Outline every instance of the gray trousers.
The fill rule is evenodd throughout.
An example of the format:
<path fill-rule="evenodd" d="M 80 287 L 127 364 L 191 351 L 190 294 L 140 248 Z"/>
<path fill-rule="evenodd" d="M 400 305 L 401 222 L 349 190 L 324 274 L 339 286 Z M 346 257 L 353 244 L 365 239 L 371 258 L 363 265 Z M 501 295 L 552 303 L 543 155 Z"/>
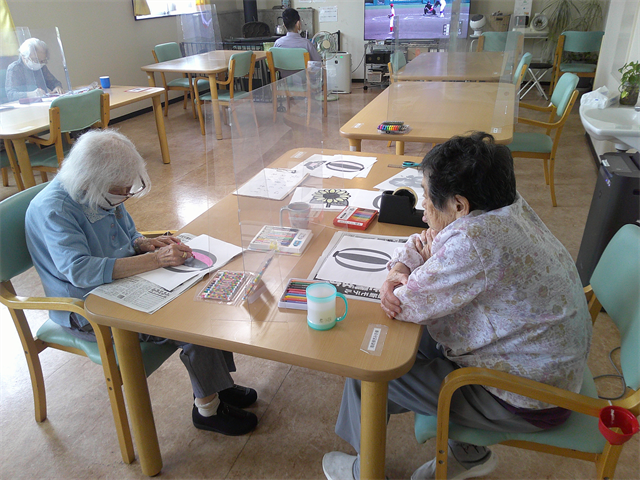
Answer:
<path fill-rule="evenodd" d="M 215 393 L 233 386 L 234 382 L 229 372 L 236 372 L 234 360 L 231 352 L 216 349 L 145 334 L 139 334 L 140 341 L 161 344 L 172 344 L 181 349 L 180 358 L 189 373 L 194 395 L 198 398 L 204 398 Z M 96 337 L 90 325 L 79 327 L 79 322 L 71 315 L 71 328 L 63 327 L 73 335 L 84 340 L 96 342 Z"/>
<path fill-rule="evenodd" d="M 446 376 L 459 367 L 445 357 L 435 341 L 431 337 L 425 327 L 414 365 L 408 373 L 388 383 L 387 415 L 411 411 L 425 415 L 436 416 L 441 383 Z M 470 385 L 461 388 L 455 392 L 452 398 L 450 416 L 452 421 L 461 425 L 488 430 L 507 432 L 533 432 L 541 430 L 506 410 L 489 392 L 479 385 Z M 338 435 L 353 446 L 359 454 L 360 446 L 361 394 L 360 381 L 348 378 L 345 383 L 340 410 L 335 430 Z"/>

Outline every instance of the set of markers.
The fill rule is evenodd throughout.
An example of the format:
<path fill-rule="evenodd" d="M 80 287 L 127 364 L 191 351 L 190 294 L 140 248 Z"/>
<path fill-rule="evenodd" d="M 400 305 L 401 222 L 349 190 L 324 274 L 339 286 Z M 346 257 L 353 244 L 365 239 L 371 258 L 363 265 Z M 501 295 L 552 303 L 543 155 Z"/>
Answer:
<path fill-rule="evenodd" d="M 307 310 L 307 305 L 306 290 L 307 286 L 314 283 L 319 283 L 316 281 L 303 279 L 291 278 L 288 283 L 278 303 L 279 308 L 288 308 L 302 310 Z"/>
<path fill-rule="evenodd" d="M 400 121 L 385 121 L 379 125 L 377 129 L 378 129 L 379 133 L 392 134 L 399 134 L 406 133 L 410 130 L 409 126 L 404 124 L 404 122 Z"/>

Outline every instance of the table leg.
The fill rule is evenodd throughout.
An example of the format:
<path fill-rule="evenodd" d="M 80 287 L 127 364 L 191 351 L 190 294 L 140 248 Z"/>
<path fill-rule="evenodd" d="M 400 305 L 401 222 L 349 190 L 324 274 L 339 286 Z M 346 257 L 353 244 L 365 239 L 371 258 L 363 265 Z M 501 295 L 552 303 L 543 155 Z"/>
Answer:
<path fill-rule="evenodd" d="M 24 138 L 17 138 L 19 139 L 5 140 L 5 142 L 9 142 L 13 144 L 13 148 L 15 152 L 19 166 L 22 179 L 25 188 L 29 188 L 36 185 L 32 168 L 30 162 L 25 140 Z M 8 151 L 11 145 L 8 145 L 7 151 Z"/>
<path fill-rule="evenodd" d="M 170 164 L 170 157 L 164 121 L 164 117 L 161 103 L 160 98 L 160 94 L 152 98 L 153 109 L 155 118 L 158 135 L 159 139 L 163 162 L 165 164 Z"/>
<path fill-rule="evenodd" d="M 148 82 L 150 87 L 156 87 L 155 78 L 155 76 L 153 72 L 147 72 Z"/>
<path fill-rule="evenodd" d="M 14 151 L 12 142 L 9 140 L 5 140 L 5 148 L 16 183 L 19 191 L 21 191 L 25 189 L 20 171 Z"/>
<path fill-rule="evenodd" d="M 361 139 L 357 139 L 349 138 L 348 140 L 350 148 L 349 147 L 350 151 L 354 151 L 359 152 L 361 151 L 361 144 L 362 140 Z"/>
<path fill-rule="evenodd" d="M 398 141 L 396 141 L 396 155 L 404 155 L 404 142 Z"/>
<path fill-rule="evenodd" d="M 360 479 L 385 479 L 385 462 L 387 415 L 387 402 L 388 382 L 371 382 L 361 381 L 361 434 L 360 457 Z"/>
<path fill-rule="evenodd" d="M 216 138 L 216 139 L 221 140 L 222 138 L 222 128 L 221 121 L 217 91 L 216 74 L 210 74 L 209 77 L 210 89 L 212 100 L 212 107 Z"/>
<path fill-rule="evenodd" d="M 112 327 L 112 332 L 116 348 L 127 404 L 130 414 L 135 443 L 138 451 L 142 471 L 145 475 L 154 476 L 161 472 L 162 466 L 162 461 L 153 416 L 138 334 L 133 332 Z"/>

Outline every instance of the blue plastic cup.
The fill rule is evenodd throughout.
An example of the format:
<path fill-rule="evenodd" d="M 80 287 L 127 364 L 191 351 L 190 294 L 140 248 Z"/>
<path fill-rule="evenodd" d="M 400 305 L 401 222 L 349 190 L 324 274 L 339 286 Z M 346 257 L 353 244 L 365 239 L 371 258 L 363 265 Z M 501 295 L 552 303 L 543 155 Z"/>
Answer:
<path fill-rule="evenodd" d="M 344 295 L 337 292 L 335 286 L 329 283 L 315 283 L 309 285 L 306 290 L 307 304 L 307 322 L 310 327 L 316 330 L 327 330 L 333 328 L 337 322 L 341 321 L 347 316 L 348 308 L 348 304 Z M 339 317 L 336 316 L 336 297 L 340 297 L 345 302 L 345 312 L 343 316 Z"/>
<path fill-rule="evenodd" d="M 101 88 L 106 89 L 111 87 L 110 78 L 109 76 L 101 76 L 100 79 Z"/>

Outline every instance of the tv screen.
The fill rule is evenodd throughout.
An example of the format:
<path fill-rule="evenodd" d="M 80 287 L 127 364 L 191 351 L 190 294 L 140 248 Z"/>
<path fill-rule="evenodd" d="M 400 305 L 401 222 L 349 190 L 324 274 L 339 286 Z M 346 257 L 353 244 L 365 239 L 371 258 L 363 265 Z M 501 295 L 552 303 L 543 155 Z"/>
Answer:
<path fill-rule="evenodd" d="M 364 40 L 381 40 L 394 39 L 395 35 L 393 31 L 394 15 L 398 21 L 397 25 L 399 40 L 435 39 L 448 38 L 450 33 L 451 11 L 453 0 L 365 0 Z M 468 32 L 470 0 L 455 0 L 460 2 L 460 12 L 458 30 L 458 36 L 466 39 Z"/>

